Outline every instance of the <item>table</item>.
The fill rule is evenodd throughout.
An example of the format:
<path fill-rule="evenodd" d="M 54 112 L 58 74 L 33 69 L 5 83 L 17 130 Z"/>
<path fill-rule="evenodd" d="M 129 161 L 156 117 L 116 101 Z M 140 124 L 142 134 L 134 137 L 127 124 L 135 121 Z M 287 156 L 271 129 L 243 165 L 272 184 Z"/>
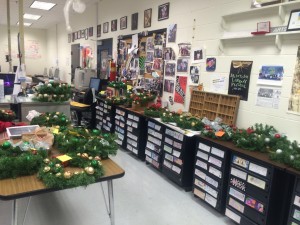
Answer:
<path fill-rule="evenodd" d="M 28 176 L 19 177 L 15 179 L 8 179 L 0 180 L 0 200 L 13 200 L 13 214 L 12 225 L 17 225 L 17 198 L 29 197 L 45 193 L 58 191 L 62 189 L 54 189 L 45 187 L 42 181 L 39 180 L 36 175 L 32 175 Z M 122 168 L 117 165 L 112 159 L 106 159 L 101 161 L 103 165 L 104 171 L 104 176 L 100 178 L 97 182 L 107 181 L 108 185 L 109 214 L 111 222 L 111 225 L 115 225 L 114 199 L 113 194 L 113 180 L 124 176 L 125 172 Z M 27 208 L 28 210 L 29 200 L 26 207 L 24 219 L 26 218 Z"/>

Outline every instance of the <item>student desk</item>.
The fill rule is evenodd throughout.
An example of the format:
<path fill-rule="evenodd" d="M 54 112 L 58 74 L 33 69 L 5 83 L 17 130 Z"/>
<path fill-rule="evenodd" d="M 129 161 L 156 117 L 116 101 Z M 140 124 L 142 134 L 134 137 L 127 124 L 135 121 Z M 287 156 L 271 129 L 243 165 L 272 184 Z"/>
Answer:
<path fill-rule="evenodd" d="M 52 192 L 60 190 L 61 189 L 52 189 L 48 188 L 38 179 L 36 175 L 27 176 L 19 177 L 15 179 L 8 179 L 0 180 L 0 200 L 13 200 L 13 214 L 12 225 L 17 225 L 17 198 L 29 197 L 45 193 Z M 111 221 L 111 225 L 115 225 L 114 208 L 113 185 L 113 180 L 124 176 L 125 172 L 122 168 L 117 165 L 114 161 L 110 159 L 102 160 L 103 165 L 105 174 L 97 182 L 107 181 L 108 185 L 109 212 L 108 212 Z M 24 218 L 25 218 L 28 206 L 28 203 L 26 209 Z"/>

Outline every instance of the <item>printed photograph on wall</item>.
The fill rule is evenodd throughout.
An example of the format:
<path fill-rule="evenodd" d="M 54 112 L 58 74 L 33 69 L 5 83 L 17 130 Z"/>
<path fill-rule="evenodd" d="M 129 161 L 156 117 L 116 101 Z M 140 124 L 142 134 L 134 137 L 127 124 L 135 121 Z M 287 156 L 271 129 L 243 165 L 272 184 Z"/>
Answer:
<path fill-rule="evenodd" d="M 189 77 L 190 81 L 189 83 L 194 85 L 198 85 L 199 84 L 200 76 L 200 66 L 197 66 L 193 65 L 195 66 L 190 66 L 190 75 Z"/>
<path fill-rule="evenodd" d="M 174 80 L 170 80 L 166 79 L 164 81 L 164 91 L 166 92 L 173 93 L 174 91 Z"/>
<path fill-rule="evenodd" d="M 212 57 L 213 58 L 207 58 L 206 61 L 206 71 L 211 72 L 215 71 L 216 67 L 216 58 Z"/>
<path fill-rule="evenodd" d="M 279 107 L 281 92 L 281 88 L 259 87 L 257 92 L 256 101 L 256 106 L 261 106 L 261 107 L 278 109 Z"/>
<path fill-rule="evenodd" d="M 145 62 L 145 73 L 146 73 L 150 74 L 152 71 L 152 63 L 149 63 Z"/>
<path fill-rule="evenodd" d="M 232 61 L 230 71 L 229 77 L 229 81 L 228 94 L 235 95 L 239 95 L 241 100 L 247 101 L 248 99 L 248 94 L 250 81 L 250 77 L 253 61 Z"/>
<path fill-rule="evenodd" d="M 159 5 L 158 8 L 158 21 L 168 19 L 169 17 L 169 3 L 164 3 L 166 4 Z"/>
<path fill-rule="evenodd" d="M 276 66 L 262 66 L 261 68 L 257 82 L 257 84 L 268 85 L 281 86 L 284 74 L 284 70 L 283 66 L 278 66 L 278 65 Z"/>
<path fill-rule="evenodd" d="M 133 15 L 132 13 L 131 20 L 131 30 L 134 30 L 138 29 L 138 13 L 134 13 Z"/>
<path fill-rule="evenodd" d="M 89 35 L 87 36 L 92 37 L 93 35 L 93 27 L 89 27 Z"/>
<path fill-rule="evenodd" d="M 184 58 L 179 58 L 177 61 L 177 72 L 188 72 L 188 66 L 189 60 Z"/>
<path fill-rule="evenodd" d="M 178 43 L 179 51 L 178 57 L 189 57 L 191 53 L 191 44 L 187 43 L 180 43 L 179 45 Z"/>
<path fill-rule="evenodd" d="M 148 37 L 146 43 L 146 51 L 150 51 L 154 50 L 154 46 L 153 37 Z"/>
<path fill-rule="evenodd" d="M 193 53 L 192 58 L 193 56 L 193 62 L 198 63 L 200 62 L 204 62 L 205 58 L 205 51 L 203 47 L 201 47 L 193 49 Z"/>
<path fill-rule="evenodd" d="M 175 43 L 176 41 L 177 25 L 178 24 L 172 24 L 168 26 L 167 31 L 168 39 L 168 43 Z"/>
<path fill-rule="evenodd" d="M 127 28 L 127 16 L 123 16 L 125 17 L 121 17 L 120 20 L 120 29 L 122 30 Z"/>
<path fill-rule="evenodd" d="M 144 11 L 144 28 L 152 27 L 151 26 L 151 22 L 152 12 L 152 8 L 151 8 L 149 9 L 148 9 Z"/>
<path fill-rule="evenodd" d="M 157 58 L 162 58 L 162 54 L 163 50 L 162 51 L 162 46 L 155 46 L 154 51 L 154 57 Z"/>
<path fill-rule="evenodd" d="M 176 79 L 175 89 L 174 98 L 174 102 L 184 104 L 185 100 L 186 91 L 187 83 L 187 77 L 183 76 L 177 76 Z"/>
<path fill-rule="evenodd" d="M 146 62 L 152 62 L 154 58 L 154 52 L 147 52 L 146 55 Z"/>
<path fill-rule="evenodd" d="M 174 77 L 175 76 L 176 64 L 174 63 L 166 63 L 165 70 L 165 76 L 170 76 Z"/>
<path fill-rule="evenodd" d="M 172 48 L 168 47 L 169 48 L 164 48 L 164 60 L 175 60 L 176 58 L 174 50 Z"/>
<path fill-rule="evenodd" d="M 297 114 L 300 115 L 300 46 L 298 46 L 298 49 L 296 62 L 295 69 L 294 73 L 292 86 L 291 91 L 291 95 L 289 101 L 289 105 L 288 110 Z"/>
<path fill-rule="evenodd" d="M 162 70 L 162 59 L 158 58 L 154 58 L 153 63 L 152 69 L 155 70 Z"/>

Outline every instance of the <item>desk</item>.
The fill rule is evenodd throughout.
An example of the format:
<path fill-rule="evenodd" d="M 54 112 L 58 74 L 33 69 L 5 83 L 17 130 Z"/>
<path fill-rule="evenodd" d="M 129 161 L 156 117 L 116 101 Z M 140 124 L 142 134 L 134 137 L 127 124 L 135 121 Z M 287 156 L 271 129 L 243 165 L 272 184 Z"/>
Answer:
<path fill-rule="evenodd" d="M 17 198 L 29 197 L 40 194 L 57 191 L 61 189 L 52 189 L 48 188 L 38 179 L 36 175 L 27 176 L 19 177 L 15 179 L 8 179 L 0 180 L 0 200 L 13 200 L 13 218 L 12 225 L 17 225 Z M 107 181 L 108 183 L 108 187 L 109 209 L 109 214 L 111 221 L 111 225 L 115 225 L 114 208 L 113 185 L 113 179 L 124 177 L 125 171 L 114 162 L 110 159 L 105 159 L 107 160 L 102 160 L 102 162 L 105 174 L 96 182 L 100 182 Z M 26 208 L 25 217 L 27 210 Z"/>

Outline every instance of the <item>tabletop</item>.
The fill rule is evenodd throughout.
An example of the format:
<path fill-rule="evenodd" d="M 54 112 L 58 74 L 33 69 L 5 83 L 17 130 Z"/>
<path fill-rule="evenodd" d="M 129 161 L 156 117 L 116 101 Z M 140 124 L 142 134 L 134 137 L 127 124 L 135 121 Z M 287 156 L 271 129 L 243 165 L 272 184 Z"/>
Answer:
<path fill-rule="evenodd" d="M 38 179 L 36 174 L 29 176 L 24 176 L 13 179 L 14 178 L 0 180 L 0 200 L 9 200 L 26 197 L 60 190 L 60 189 L 47 188 L 42 181 Z M 101 161 L 104 169 L 104 175 L 96 182 L 100 182 L 119 178 L 125 175 L 125 171 L 111 159 L 106 159 Z"/>

